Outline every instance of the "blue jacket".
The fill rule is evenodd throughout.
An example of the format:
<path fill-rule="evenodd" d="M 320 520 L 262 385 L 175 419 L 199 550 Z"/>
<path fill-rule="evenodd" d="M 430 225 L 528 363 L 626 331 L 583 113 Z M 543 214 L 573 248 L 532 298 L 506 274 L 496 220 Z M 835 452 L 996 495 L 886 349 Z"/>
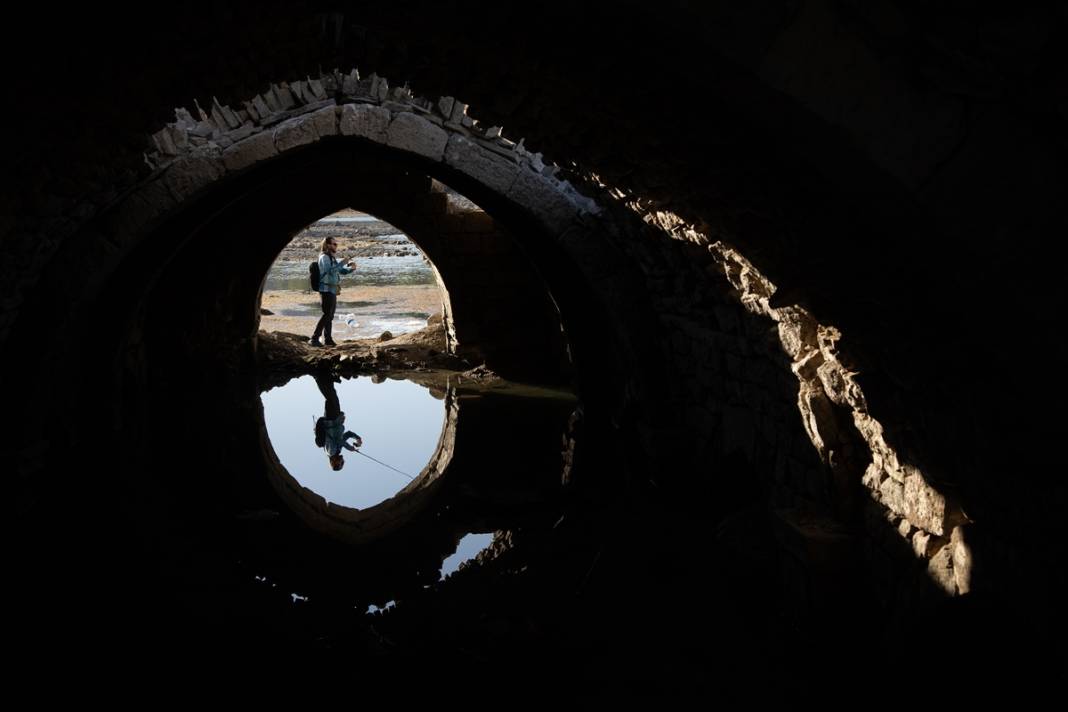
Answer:
<path fill-rule="evenodd" d="M 319 291 L 324 292 L 329 291 L 336 295 L 340 292 L 340 275 L 354 272 L 353 268 L 346 267 L 331 256 L 325 253 L 321 253 L 318 260 L 320 275 Z"/>
<path fill-rule="evenodd" d="M 332 419 L 323 418 L 323 422 L 325 440 L 323 448 L 329 455 L 336 455 L 340 454 L 342 447 L 350 451 L 355 451 L 355 447 L 346 441 L 350 438 L 359 438 L 360 436 L 353 432 L 345 430 L 344 426 L 345 414 L 343 413 Z"/>

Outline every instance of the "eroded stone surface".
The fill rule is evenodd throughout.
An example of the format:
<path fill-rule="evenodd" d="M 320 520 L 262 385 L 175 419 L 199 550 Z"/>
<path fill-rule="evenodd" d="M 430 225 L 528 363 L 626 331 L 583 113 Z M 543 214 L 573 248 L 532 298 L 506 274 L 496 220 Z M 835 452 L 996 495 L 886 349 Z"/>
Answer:
<path fill-rule="evenodd" d="M 445 162 L 499 192 L 506 194 L 516 178 L 518 168 L 515 162 L 494 153 L 487 151 L 460 134 L 453 134 L 449 139 L 444 155 Z"/>
<path fill-rule="evenodd" d="M 273 133 L 275 145 L 280 153 L 302 145 L 306 145 L 318 140 L 323 136 L 336 134 L 335 110 L 333 106 L 327 106 L 309 114 L 299 116 L 286 120 L 275 127 Z"/>
<path fill-rule="evenodd" d="M 399 112 L 392 120 L 387 130 L 387 144 L 437 161 L 441 160 L 448 138 L 446 131 L 436 126 L 429 121 L 413 113 L 407 112 Z"/>
<path fill-rule="evenodd" d="M 913 474 L 906 478 L 904 486 L 904 499 L 905 513 L 913 525 L 937 535 L 943 535 L 945 512 L 945 497 L 929 486 L 920 474 Z"/>
<path fill-rule="evenodd" d="M 576 215 L 576 209 L 567 199 L 556 190 L 551 180 L 529 171 L 519 171 L 508 193 L 508 197 L 532 212 L 552 231 L 558 234 L 563 234 Z"/>
<path fill-rule="evenodd" d="M 278 154 L 273 135 L 269 133 L 259 133 L 235 144 L 224 151 L 223 160 L 228 171 L 237 171 L 259 162 Z"/>
<path fill-rule="evenodd" d="M 164 176 L 163 181 L 171 191 L 175 198 L 180 201 L 188 198 L 196 192 L 217 180 L 226 172 L 219 158 L 193 155 L 180 158 L 170 166 Z"/>
<path fill-rule="evenodd" d="M 357 105 L 347 104 L 342 107 L 342 114 L 340 120 L 340 132 L 344 135 L 361 136 L 380 143 L 385 143 L 387 138 L 386 132 L 390 122 L 390 112 L 380 107 L 361 104 Z"/>

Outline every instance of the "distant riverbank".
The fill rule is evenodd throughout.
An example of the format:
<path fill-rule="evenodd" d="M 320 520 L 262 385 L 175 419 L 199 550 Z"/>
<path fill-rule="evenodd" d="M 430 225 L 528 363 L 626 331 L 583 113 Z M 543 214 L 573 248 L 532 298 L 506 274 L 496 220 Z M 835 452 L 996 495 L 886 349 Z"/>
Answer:
<path fill-rule="evenodd" d="M 335 340 L 377 337 L 385 330 L 397 335 L 424 328 L 429 317 L 442 312 L 441 295 L 431 266 L 414 244 L 389 224 L 353 211 L 348 211 L 320 221 L 298 234 L 280 254 L 267 276 L 260 307 L 273 313 L 261 316 L 260 330 L 311 334 L 321 314 L 320 297 L 310 289 L 308 265 L 318 257 L 322 238 L 333 237 L 338 243 L 339 259 L 356 258 L 356 271 L 342 277 L 342 285 L 332 329 Z M 347 317 L 354 317 L 355 326 L 349 326 Z"/>

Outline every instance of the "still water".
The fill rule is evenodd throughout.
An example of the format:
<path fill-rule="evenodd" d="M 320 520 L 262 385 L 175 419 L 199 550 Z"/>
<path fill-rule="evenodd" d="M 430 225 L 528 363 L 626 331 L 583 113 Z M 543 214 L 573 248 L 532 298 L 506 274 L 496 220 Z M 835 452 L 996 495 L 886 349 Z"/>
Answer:
<path fill-rule="evenodd" d="M 342 287 L 364 286 L 423 285 L 437 285 L 431 268 L 421 255 L 382 255 L 384 256 L 356 257 L 357 269 L 351 273 L 343 276 Z M 284 290 L 303 291 L 309 289 L 308 268 L 310 260 L 297 262 L 276 262 L 269 271 L 265 286 L 265 290 Z"/>
<path fill-rule="evenodd" d="M 446 405 L 432 396 L 427 388 L 413 382 L 388 379 L 376 385 L 368 376 L 341 379 L 340 384 L 322 376 L 318 380 L 306 374 L 261 394 L 268 435 L 281 463 L 299 483 L 324 497 L 327 501 L 354 508 L 365 509 L 392 497 L 420 473 L 436 450 L 444 423 Z M 330 410 L 334 393 L 344 418 L 343 429 L 359 435 L 363 440 L 358 452 L 340 449 L 343 462 L 340 470 L 333 470 L 326 448 L 316 445 L 315 424 L 318 418 L 333 415 Z M 352 446 L 355 439 L 350 437 L 346 442 Z"/>

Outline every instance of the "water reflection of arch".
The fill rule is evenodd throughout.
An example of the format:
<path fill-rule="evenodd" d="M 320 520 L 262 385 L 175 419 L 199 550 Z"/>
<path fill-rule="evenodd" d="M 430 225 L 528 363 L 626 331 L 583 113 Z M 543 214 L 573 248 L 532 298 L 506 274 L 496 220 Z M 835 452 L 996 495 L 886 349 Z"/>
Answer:
<path fill-rule="evenodd" d="M 260 400 L 258 431 L 265 473 L 271 489 L 300 522 L 316 533 L 365 552 L 384 547 L 402 556 L 395 547 L 431 548 L 449 554 L 462 534 L 472 530 L 485 531 L 508 528 L 535 518 L 551 517 L 561 502 L 564 459 L 560 444 L 575 404 L 574 395 L 559 390 L 550 397 L 531 397 L 531 391 L 518 387 L 512 394 L 472 393 L 449 382 L 444 389 L 445 414 L 436 449 L 419 475 L 393 496 L 367 509 L 357 509 L 329 502 L 319 494 L 299 483 L 280 461 L 269 439 Z M 410 380 L 434 389 L 437 384 L 416 374 L 393 374 L 390 378 Z"/>
<path fill-rule="evenodd" d="M 265 469 L 269 483 L 285 505 L 308 526 L 318 532 L 351 545 L 365 544 L 389 536 L 411 520 L 415 514 L 424 510 L 437 493 L 454 450 L 459 409 L 455 388 L 450 387 L 445 390 L 445 415 L 435 451 L 428 462 L 415 478 L 393 496 L 369 508 L 358 509 L 327 501 L 323 496 L 299 483 L 281 462 L 269 438 L 261 400 L 259 425 L 260 443 L 264 451 Z"/>

